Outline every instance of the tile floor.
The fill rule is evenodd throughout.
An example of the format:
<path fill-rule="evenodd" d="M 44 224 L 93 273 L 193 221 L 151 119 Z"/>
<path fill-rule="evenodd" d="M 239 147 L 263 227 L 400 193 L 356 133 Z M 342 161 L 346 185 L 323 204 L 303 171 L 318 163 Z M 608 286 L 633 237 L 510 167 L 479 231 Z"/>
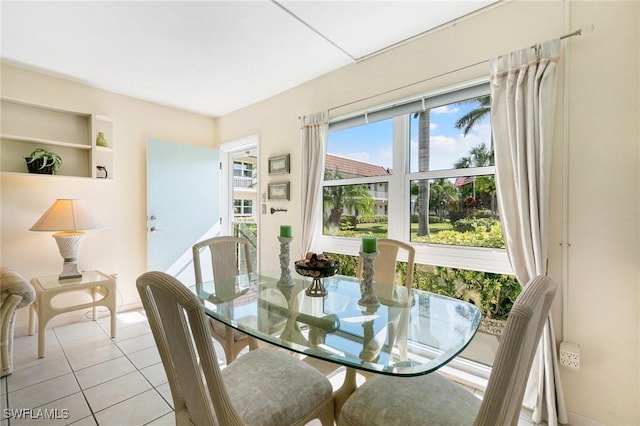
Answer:
<path fill-rule="evenodd" d="M 0 380 L 0 426 L 46 425 L 107 426 L 175 425 L 170 391 L 164 370 L 149 327 L 143 312 L 127 312 L 118 314 L 117 338 L 111 339 L 109 335 L 110 322 L 108 317 L 93 321 L 86 321 L 47 329 L 45 358 L 37 359 L 37 336 L 16 337 L 14 341 L 14 373 Z M 335 369 L 335 365 L 327 363 L 318 364 L 307 358 L 317 368 L 329 377 L 336 389 L 341 384 L 343 368 Z M 215 342 L 222 366 L 226 365 L 222 348 Z M 532 425 L 522 419 L 519 425 Z M 365 378 L 358 375 L 358 382 L 362 382 Z M 320 422 L 311 422 L 315 426 Z"/>
<path fill-rule="evenodd" d="M 37 359 L 37 335 L 14 338 L 14 372 L 0 381 L 0 426 L 47 425 L 72 425 L 76 426 L 95 425 L 106 426 L 175 425 L 171 396 L 165 373 L 148 324 L 142 312 L 118 313 L 117 338 L 110 339 L 110 321 L 109 317 L 46 329 L 45 358 Z M 339 386 L 341 369 L 335 370 L 333 364 L 318 366 L 326 375 L 333 375 L 332 382 Z M 221 365 L 226 366 L 223 349 L 215 342 Z M 30 412 L 22 410 L 21 416 L 14 410 L 32 408 Z M 42 417 L 59 417 L 46 422 Z"/>

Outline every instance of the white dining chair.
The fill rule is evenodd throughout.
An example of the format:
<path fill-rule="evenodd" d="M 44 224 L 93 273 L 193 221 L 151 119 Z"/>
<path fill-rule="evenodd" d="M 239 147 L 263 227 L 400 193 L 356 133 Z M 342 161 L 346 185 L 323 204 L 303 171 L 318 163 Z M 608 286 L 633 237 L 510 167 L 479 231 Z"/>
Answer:
<path fill-rule="evenodd" d="M 229 236 L 219 236 L 200 241 L 192 246 L 193 263 L 196 283 L 203 283 L 203 263 L 201 259 L 208 252 L 213 272 L 213 278 L 215 282 L 222 283 L 226 280 L 239 274 L 239 264 L 244 263 L 244 270 L 248 273 L 254 272 L 250 254 L 250 242 L 244 238 Z M 226 363 L 231 363 L 248 344 L 253 348 L 257 347 L 257 343 L 244 334 L 218 321 L 210 319 L 210 335 L 219 342 L 225 353 Z M 230 300 L 234 295 L 236 289 L 232 286 L 220 286 L 215 287 L 219 296 L 223 298 L 227 296 Z"/>
<path fill-rule="evenodd" d="M 437 373 L 433 373 L 422 376 L 403 378 L 377 375 L 369 379 L 351 395 L 341 409 L 338 425 L 360 426 L 391 425 L 481 425 L 485 426 L 506 425 L 517 425 L 527 381 L 535 353 L 557 289 L 556 283 L 548 276 L 538 276 L 531 280 L 524 288 L 510 311 L 497 352 L 486 390 L 481 399 Z"/>
<path fill-rule="evenodd" d="M 194 425 L 198 426 L 221 425 L 227 426 L 240 425 L 303 425 L 317 418 L 323 426 L 334 425 L 332 386 L 325 376 L 303 362 L 282 352 L 267 348 L 259 348 L 244 355 L 220 370 L 214 346 L 209 334 L 209 320 L 200 299 L 177 279 L 163 272 L 147 272 L 140 276 L 136 283 L 166 374 L 172 395 L 176 425 Z"/>
<path fill-rule="evenodd" d="M 392 287 L 391 284 L 397 284 L 397 264 L 399 251 L 402 250 L 406 253 L 407 259 L 407 267 L 406 278 L 404 282 L 398 284 L 411 288 L 413 284 L 413 278 L 415 258 L 415 249 L 410 245 L 401 241 L 390 239 L 378 239 L 377 244 L 378 254 L 375 259 L 374 264 L 374 273 L 373 280 L 382 285 L 386 284 Z M 363 271 L 363 259 L 360 255 L 356 273 L 356 276 L 361 278 Z"/>
<path fill-rule="evenodd" d="M 410 289 L 413 285 L 413 281 L 415 258 L 415 248 L 404 242 L 393 239 L 377 239 L 377 246 L 378 253 L 374 262 L 374 272 L 375 292 L 378 297 L 389 300 L 393 300 L 394 285 L 401 285 Z M 387 328 L 387 338 L 389 346 L 395 346 L 400 361 L 407 361 L 407 345 L 408 331 L 406 327 L 408 321 L 399 317 L 399 310 L 389 306 L 388 310 L 389 322 Z M 404 282 L 398 282 L 398 254 L 403 251 L 407 259 L 407 268 Z M 360 255 L 356 273 L 357 278 L 362 278 L 363 270 L 363 259 Z"/>

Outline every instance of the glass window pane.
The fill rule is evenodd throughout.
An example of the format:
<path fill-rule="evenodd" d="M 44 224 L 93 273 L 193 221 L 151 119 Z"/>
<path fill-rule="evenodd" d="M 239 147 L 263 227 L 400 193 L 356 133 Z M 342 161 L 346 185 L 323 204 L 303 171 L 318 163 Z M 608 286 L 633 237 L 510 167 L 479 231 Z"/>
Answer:
<path fill-rule="evenodd" d="M 418 112 L 410 115 L 410 171 L 415 172 L 487 166 L 494 164 L 490 119 L 490 95 L 445 105 L 422 112 Z"/>
<path fill-rule="evenodd" d="M 382 238 L 387 237 L 387 222 L 388 186 L 385 182 L 382 186 L 375 185 L 372 190 L 369 185 L 348 185 L 324 186 L 323 201 L 324 208 L 323 213 L 324 234 L 329 235 L 352 237 L 372 234 Z"/>
<path fill-rule="evenodd" d="M 325 179 L 330 180 L 363 177 L 382 176 L 391 174 L 393 161 L 393 121 L 390 119 L 351 128 L 329 132 L 328 138 L 325 171 Z"/>
<path fill-rule="evenodd" d="M 411 242 L 424 243 L 497 248 L 504 248 L 504 244 L 495 195 L 495 175 L 482 175 L 480 176 L 410 181 Z"/>

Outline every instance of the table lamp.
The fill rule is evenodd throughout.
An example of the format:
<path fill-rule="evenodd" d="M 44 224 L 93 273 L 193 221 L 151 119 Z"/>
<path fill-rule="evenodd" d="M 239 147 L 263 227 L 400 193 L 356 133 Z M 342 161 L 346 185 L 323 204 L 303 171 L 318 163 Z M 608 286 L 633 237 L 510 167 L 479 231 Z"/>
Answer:
<path fill-rule="evenodd" d="M 85 234 L 83 230 L 102 228 L 103 224 L 84 204 L 81 200 L 73 199 L 57 199 L 53 204 L 30 229 L 32 231 L 60 231 L 53 234 L 59 249 L 60 253 L 64 260 L 62 272 L 58 278 L 62 280 L 66 279 L 81 278 L 82 274 L 78 270 L 77 263 L 77 259 L 80 249 L 82 240 Z"/>

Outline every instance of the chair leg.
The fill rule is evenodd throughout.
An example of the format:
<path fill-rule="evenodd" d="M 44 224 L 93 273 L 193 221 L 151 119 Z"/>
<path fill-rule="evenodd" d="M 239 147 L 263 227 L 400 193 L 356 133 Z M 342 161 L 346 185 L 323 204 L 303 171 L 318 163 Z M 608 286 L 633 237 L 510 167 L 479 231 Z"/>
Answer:
<path fill-rule="evenodd" d="M 334 402 L 332 397 L 325 405 L 327 405 L 321 409 L 321 412 L 318 418 L 322 426 L 334 426 L 336 421 L 334 413 Z"/>
<path fill-rule="evenodd" d="M 234 339 L 233 330 L 229 327 L 225 325 L 225 344 L 223 348 L 225 353 L 226 363 L 228 366 L 235 358 L 234 343 Z"/>
<path fill-rule="evenodd" d="M 259 345 L 258 344 L 258 340 L 252 337 L 249 337 L 249 350 L 253 350 L 258 349 Z"/>

